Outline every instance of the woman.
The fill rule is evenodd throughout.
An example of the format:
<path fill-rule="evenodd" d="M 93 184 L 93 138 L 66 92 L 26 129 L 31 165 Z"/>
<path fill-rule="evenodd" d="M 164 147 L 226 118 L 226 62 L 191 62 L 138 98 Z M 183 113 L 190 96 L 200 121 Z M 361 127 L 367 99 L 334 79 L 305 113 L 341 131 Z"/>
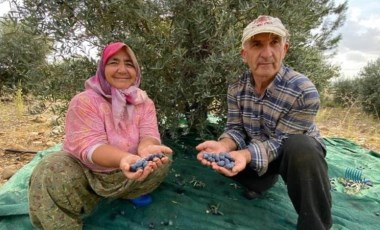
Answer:
<path fill-rule="evenodd" d="M 35 227 L 46 229 L 82 229 L 82 221 L 81 216 L 88 214 L 92 211 L 101 198 L 105 197 L 131 199 L 153 191 L 164 180 L 169 168 L 172 150 L 165 146 L 161 145 L 154 103 L 139 87 L 141 79 L 141 74 L 139 66 L 133 51 L 124 43 L 116 42 L 105 47 L 96 74 L 85 82 L 85 91 L 78 94 L 70 102 L 66 117 L 65 136 L 62 151 L 50 154 L 43 158 L 33 171 L 30 181 L 29 194 L 29 208 L 31 220 Z M 137 170 L 130 170 L 134 164 L 143 159 L 149 159 L 144 167 Z M 163 157 L 158 157 L 157 153 L 164 153 Z M 151 155 L 156 156 L 152 159 Z"/>

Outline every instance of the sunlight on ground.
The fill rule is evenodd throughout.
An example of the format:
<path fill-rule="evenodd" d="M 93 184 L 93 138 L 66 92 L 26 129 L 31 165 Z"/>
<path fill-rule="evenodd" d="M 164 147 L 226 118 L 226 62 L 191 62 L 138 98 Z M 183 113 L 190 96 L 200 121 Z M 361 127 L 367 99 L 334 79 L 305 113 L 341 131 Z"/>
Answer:
<path fill-rule="evenodd" d="M 325 137 L 339 137 L 348 139 L 368 149 L 380 152 L 380 132 L 379 134 L 380 124 L 379 119 L 376 119 L 366 114 L 356 107 L 351 109 L 326 107 L 321 109 L 317 115 L 316 121 L 321 131 L 321 134 Z"/>

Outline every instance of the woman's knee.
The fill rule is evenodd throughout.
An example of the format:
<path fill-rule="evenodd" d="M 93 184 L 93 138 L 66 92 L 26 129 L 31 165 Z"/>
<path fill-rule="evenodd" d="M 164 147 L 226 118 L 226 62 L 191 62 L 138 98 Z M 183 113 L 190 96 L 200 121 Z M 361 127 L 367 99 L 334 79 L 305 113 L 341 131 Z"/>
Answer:
<path fill-rule="evenodd" d="M 67 154 L 62 152 L 58 152 L 47 155 L 41 159 L 40 163 L 36 167 L 33 171 L 30 182 L 31 189 L 34 189 L 36 186 L 41 188 L 42 187 L 52 190 L 59 189 L 70 186 L 71 182 L 78 179 L 83 180 L 85 179 L 80 166 L 76 161 Z"/>

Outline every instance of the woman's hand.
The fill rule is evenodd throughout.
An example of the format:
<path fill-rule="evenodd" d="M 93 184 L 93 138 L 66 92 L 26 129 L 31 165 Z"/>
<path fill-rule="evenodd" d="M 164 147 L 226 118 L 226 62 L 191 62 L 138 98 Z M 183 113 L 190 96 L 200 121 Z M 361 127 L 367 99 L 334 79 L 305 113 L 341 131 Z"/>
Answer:
<path fill-rule="evenodd" d="M 172 154 L 172 150 L 168 147 L 163 145 L 154 144 L 150 144 L 143 147 L 144 148 L 139 149 L 138 155 L 139 155 L 142 157 L 146 157 L 152 154 L 159 153 L 168 154 Z"/>
<path fill-rule="evenodd" d="M 168 147 L 161 145 L 156 145 L 152 144 L 145 147 L 141 149 L 138 155 L 129 154 L 123 157 L 120 161 L 120 168 L 128 179 L 134 179 L 132 180 L 142 181 L 146 179 L 149 175 L 151 173 L 158 168 L 165 164 L 169 163 L 170 160 L 167 154 L 172 154 L 172 150 Z M 131 171 L 131 166 L 137 162 L 137 161 L 145 159 L 151 155 L 156 153 L 160 153 L 164 154 L 164 157 L 155 157 L 151 160 L 147 161 L 147 165 L 145 167 L 137 169 L 134 173 L 132 169 Z"/>
<path fill-rule="evenodd" d="M 141 149 L 140 150 L 138 154 L 140 156 L 144 158 L 145 158 L 153 154 L 160 153 L 164 154 L 165 156 L 161 158 L 157 157 L 154 158 L 151 162 L 155 163 L 152 165 L 153 169 L 155 169 L 162 166 L 164 164 L 170 163 L 168 162 L 170 161 L 168 156 L 168 154 L 172 154 L 172 150 L 168 147 L 163 145 L 160 145 L 150 144 Z"/>
<path fill-rule="evenodd" d="M 139 168 L 136 172 L 131 171 L 131 166 L 139 160 L 143 160 L 140 156 L 131 154 L 128 154 L 121 159 L 120 164 L 120 168 L 126 177 L 133 180 L 142 181 L 146 179 L 151 172 L 153 172 L 154 168 L 157 168 L 153 162 L 149 161 L 148 161 L 146 166 L 142 169 L 143 168 Z"/>

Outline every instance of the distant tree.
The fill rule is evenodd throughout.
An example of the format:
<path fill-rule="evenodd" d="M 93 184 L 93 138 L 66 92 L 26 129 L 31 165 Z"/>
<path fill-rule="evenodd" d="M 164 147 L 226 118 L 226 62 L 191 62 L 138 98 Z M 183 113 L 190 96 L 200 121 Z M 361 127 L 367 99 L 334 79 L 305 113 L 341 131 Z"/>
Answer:
<path fill-rule="evenodd" d="M 143 67 L 143 87 L 157 104 L 158 114 L 161 119 L 160 127 L 174 134 L 184 116 L 187 120 L 188 128 L 203 132 L 207 121 L 207 116 L 210 112 L 223 122 L 226 109 L 226 90 L 228 82 L 240 75 L 244 68 L 239 54 L 241 34 L 244 26 L 259 15 L 266 14 L 280 17 L 291 33 L 291 48 L 286 61 L 299 71 L 307 74 L 319 87 L 323 87 L 329 79 L 338 75 L 337 69 L 325 62 L 322 52 L 328 50 L 333 51 L 341 37 L 334 32 L 344 21 L 347 2 L 335 6 L 334 0 L 314 0 L 304 1 L 282 0 L 247 0 L 243 1 L 229 0 L 155 0 L 104 1 L 92 0 L 82 1 L 76 0 L 70 1 L 10 0 L 19 7 L 16 16 L 38 28 L 38 33 L 49 34 L 60 44 L 59 51 L 70 54 L 84 42 L 99 48 L 110 41 L 119 40 L 127 42 L 136 52 Z"/>
<path fill-rule="evenodd" d="M 333 98 L 335 104 L 344 107 L 346 107 L 350 106 L 355 103 L 361 104 L 361 101 L 359 91 L 359 80 L 357 79 L 338 79 L 337 81 L 332 84 Z"/>
<path fill-rule="evenodd" d="M 28 92 L 31 88 L 30 86 L 35 82 L 33 78 L 40 76 L 41 70 L 45 66 L 47 54 L 51 51 L 51 42 L 43 36 L 32 33 L 30 28 L 16 21 L 4 18 L 0 22 L 0 90 L 3 86 L 10 87 L 14 87 L 20 83 L 23 88 L 24 92 Z"/>
<path fill-rule="evenodd" d="M 96 65 L 95 60 L 88 57 L 79 56 L 77 57 L 72 57 L 60 60 L 50 64 L 46 66 L 43 70 L 43 74 L 40 80 L 39 79 L 39 84 L 35 86 L 38 90 L 42 96 L 56 100 L 60 100 L 69 101 L 71 97 L 79 92 L 84 90 L 84 81 L 96 73 Z"/>
<path fill-rule="evenodd" d="M 321 50 L 316 47 L 291 47 L 287 59 L 287 63 L 291 66 L 296 70 L 304 74 L 310 78 L 316 86 L 320 93 L 322 94 L 326 88 L 330 84 L 329 81 L 332 78 L 339 76 L 340 68 L 329 63 L 327 58 Z M 295 50 L 299 48 L 301 50 Z"/>
<path fill-rule="evenodd" d="M 380 120 L 380 57 L 376 60 L 368 63 L 359 73 L 360 79 L 358 86 L 360 96 L 362 100 L 362 105 L 364 110 L 369 113 L 376 116 Z"/>

